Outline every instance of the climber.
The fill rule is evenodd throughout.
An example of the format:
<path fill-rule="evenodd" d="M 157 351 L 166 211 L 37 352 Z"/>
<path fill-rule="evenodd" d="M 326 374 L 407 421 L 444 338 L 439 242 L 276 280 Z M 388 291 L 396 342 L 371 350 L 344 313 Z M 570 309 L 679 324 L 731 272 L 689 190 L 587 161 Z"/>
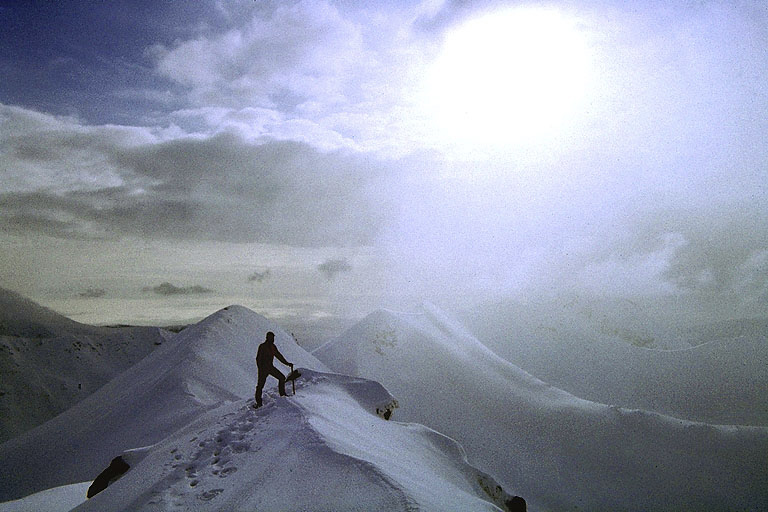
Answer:
<path fill-rule="evenodd" d="M 256 358 L 258 373 L 258 382 L 255 394 L 255 398 L 256 402 L 254 408 L 262 407 L 262 391 L 265 383 L 268 376 L 271 375 L 278 380 L 279 395 L 286 396 L 285 386 L 286 378 L 273 364 L 274 357 L 277 357 L 279 361 L 293 370 L 293 364 L 288 362 L 279 351 L 274 343 L 274 332 L 267 332 L 265 341 L 259 345 Z"/>

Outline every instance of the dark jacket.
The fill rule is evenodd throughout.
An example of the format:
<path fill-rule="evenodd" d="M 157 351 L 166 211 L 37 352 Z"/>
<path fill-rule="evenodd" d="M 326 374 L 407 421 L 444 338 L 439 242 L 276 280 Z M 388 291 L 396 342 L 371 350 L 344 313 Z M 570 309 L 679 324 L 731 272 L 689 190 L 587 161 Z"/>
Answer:
<path fill-rule="evenodd" d="M 274 357 L 277 357 L 279 361 L 286 365 L 290 365 L 280 352 L 278 350 L 274 343 L 269 343 L 265 341 L 259 345 L 256 358 L 258 368 L 268 368 L 273 367 L 273 361 Z"/>

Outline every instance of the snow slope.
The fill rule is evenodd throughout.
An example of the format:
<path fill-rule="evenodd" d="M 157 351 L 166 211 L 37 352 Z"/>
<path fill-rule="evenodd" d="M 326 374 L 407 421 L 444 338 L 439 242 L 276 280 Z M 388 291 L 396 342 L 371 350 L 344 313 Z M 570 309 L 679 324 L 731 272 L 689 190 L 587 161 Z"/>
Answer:
<path fill-rule="evenodd" d="M 187 328 L 77 405 L 42 425 L 0 445 L 0 468 L 14 468 L 5 472 L 0 480 L 0 502 L 15 499 L 46 489 L 92 479 L 118 454 L 127 449 L 154 444 L 198 417 L 205 411 L 218 407 L 226 401 L 236 401 L 252 396 L 256 384 L 255 351 L 268 330 L 275 332 L 277 345 L 288 360 L 298 365 L 324 371 L 326 367 L 296 344 L 294 340 L 274 323 L 248 309 L 232 305 L 214 314 L 195 325 Z M 277 382 L 269 379 L 270 386 Z"/>
<path fill-rule="evenodd" d="M 18 435 L 52 418 L 85 398 L 120 373 L 139 361 L 173 334 L 154 327 L 127 327 L 115 328 L 97 327 L 80 324 L 41 306 L 11 291 L 0 289 L 0 402 L 0 443 Z"/>
<path fill-rule="evenodd" d="M 261 510 L 300 511 L 394 510 L 452 511 L 499 510 L 510 496 L 504 493 L 490 477 L 468 465 L 462 450 L 454 441 L 423 426 L 386 421 L 374 412 L 393 406 L 394 398 L 376 382 L 339 375 L 303 370 L 294 396 L 270 399 L 258 411 L 250 407 L 254 400 L 243 400 L 228 404 L 210 412 L 152 447 L 143 459 L 112 485 L 75 510 L 81 511 L 160 510 L 177 509 L 203 511 Z M 495 495 L 496 505 L 491 502 L 492 498 L 484 489 Z"/>
<path fill-rule="evenodd" d="M 3 503 L 0 503 L 0 512 L 68 512 L 82 503 L 87 499 L 86 494 L 91 482 L 85 482 L 83 483 L 71 484 L 51 489 L 44 490 L 27 497 Z"/>
<path fill-rule="evenodd" d="M 768 428 L 720 426 L 691 422 L 640 410 L 621 409 L 584 400 L 546 384 L 492 353 L 459 324 L 429 305 L 421 314 L 406 314 L 383 311 L 374 312 L 337 339 L 313 352 L 335 371 L 375 379 L 398 397 L 402 419 L 422 423 L 458 440 L 466 449 L 471 463 L 494 476 L 504 486 L 542 509 L 636 510 L 768 510 Z"/>
<path fill-rule="evenodd" d="M 65 332 L 72 333 L 80 332 L 90 333 L 98 329 L 87 325 L 78 323 L 42 306 L 27 298 L 10 290 L 0 288 L 0 335 L 5 336 L 28 338 L 50 338 Z"/>
<path fill-rule="evenodd" d="M 584 398 L 600 402 L 655 411 L 691 420 L 713 423 L 768 426 L 768 323 L 758 320 L 732 321 L 686 329 L 678 345 L 685 347 L 677 350 L 656 350 L 637 347 L 602 337 L 598 333 L 552 315 L 550 309 L 519 305 L 486 306 L 476 318 L 468 320 L 468 324 L 479 339 L 500 356 L 551 384 Z"/>

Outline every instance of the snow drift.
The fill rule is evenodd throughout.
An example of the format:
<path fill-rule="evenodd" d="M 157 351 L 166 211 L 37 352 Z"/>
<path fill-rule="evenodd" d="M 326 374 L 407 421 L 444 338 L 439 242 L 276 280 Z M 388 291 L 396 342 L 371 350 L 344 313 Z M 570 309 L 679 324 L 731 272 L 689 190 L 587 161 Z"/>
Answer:
<path fill-rule="evenodd" d="M 348 331 L 313 353 L 335 371 L 377 379 L 399 399 L 402 419 L 422 423 L 457 439 L 466 449 L 471 463 L 494 476 L 505 486 L 542 509 L 633 510 L 765 510 L 768 506 L 768 468 L 764 459 L 768 449 L 768 429 L 759 427 L 719 426 L 682 420 L 642 410 L 632 410 L 585 401 L 541 381 L 492 353 L 455 321 L 430 305 L 421 314 L 406 314 L 383 311 L 374 312 Z"/>
<path fill-rule="evenodd" d="M 366 380 L 302 369 L 295 396 L 277 397 L 274 388 L 261 409 L 251 408 L 254 400 L 242 400 L 217 408 L 147 450 L 143 458 L 120 479 L 79 507 L 78 511 L 162 510 L 177 509 L 207 511 L 255 510 L 410 510 L 441 511 L 500 510 L 510 498 L 492 478 L 468 465 L 462 449 L 452 440 L 425 427 L 386 421 L 374 413 L 392 408 L 394 399 L 380 384 Z"/>
<path fill-rule="evenodd" d="M 0 372 L 2 379 L 0 386 L 0 442 L 10 439 L 60 414 L 88 396 L 117 375 L 139 361 L 173 335 L 169 332 L 155 327 L 126 327 L 116 328 L 96 327 L 77 323 L 13 292 L 0 288 Z"/>
<path fill-rule="evenodd" d="M 273 322 L 241 306 L 231 306 L 216 313 L 195 325 L 187 328 L 77 405 L 42 425 L 0 445 L 0 465 L 8 469 L 0 480 L 0 501 L 12 500 L 49 488 L 91 480 L 117 455 L 125 450 L 156 443 L 206 412 L 228 401 L 237 401 L 252 396 L 256 383 L 255 351 L 269 329 L 275 333 L 277 345 L 288 360 L 297 365 L 319 370 L 327 369 L 324 365 L 297 345 L 293 339 Z"/>

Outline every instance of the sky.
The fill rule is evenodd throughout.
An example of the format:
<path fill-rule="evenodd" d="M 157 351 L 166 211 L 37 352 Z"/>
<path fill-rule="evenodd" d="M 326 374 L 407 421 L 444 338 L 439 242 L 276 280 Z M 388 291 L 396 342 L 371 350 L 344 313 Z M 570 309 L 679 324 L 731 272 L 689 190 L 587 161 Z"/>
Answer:
<path fill-rule="evenodd" d="M 202 317 L 234 301 L 276 318 L 361 316 L 378 307 L 402 308 L 423 300 L 466 308 L 489 300 L 570 297 L 622 298 L 683 307 L 704 319 L 768 315 L 768 7 L 759 1 L 422 1 L 141 1 L 120 4 L 79 2 L 0 2 L 0 284 L 78 319 L 94 323 L 182 321 Z"/>

